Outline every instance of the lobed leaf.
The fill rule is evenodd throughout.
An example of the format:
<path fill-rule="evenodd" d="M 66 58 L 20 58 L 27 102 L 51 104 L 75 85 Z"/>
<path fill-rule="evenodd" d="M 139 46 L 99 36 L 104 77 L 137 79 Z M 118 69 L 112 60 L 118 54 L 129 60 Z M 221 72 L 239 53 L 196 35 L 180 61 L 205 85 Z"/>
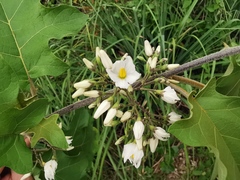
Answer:
<path fill-rule="evenodd" d="M 63 132 L 57 124 L 56 122 L 57 122 L 58 115 L 56 114 L 49 117 L 50 118 L 45 118 L 37 125 L 27 131 L 27 133 L 32 133 L 34 134 L 31 140 L 31 147 L 33 148 L 39 140 L 44 139 L 50 144 L 53 146 L 64 149 L 68 149 L 68 145 L 65 136 Z"/>
<path fill-rule="evenodd" d="M 196 97 L 190 96 L 188 100 L 191 105 L 191 116 L 187 119 L 175 123 L 169 128 L 169 132 L 170 132 L 184 143 L 190 146 L 205 146 L 210 148 L 215 155 L 216 159 L 216 167 L 218 174 L 219 179 L 227 179 L 232 180 L 240 178 L 240 158 L 238 150 L 240 149 L 240 130 L 239 132 L 240 124 L 240 97 L 232 97 L 226 96 L 216 92 L 216 82 L 213 78 L 206 86 Z"/>
<path fill-rule="evenodd" d="M 1 29 L 0 38 L 0 56 L 13 70 L 17 78 L 22 82 L 27 82 L 29 78 L 36 78 L 45 75 L 51 75 L 56 76 L 65 71 L 68 67 L 64 62 L 60 61 L 57 57 L 53 55 L 48 45 L 49 40 L 53 38 L 61 38 L 68 35 L 77 33 L 85 24 L 87 17 L 88 16 L 81 13 L 76 9 L 68 6 L 60 6 L 53 8 L 47 8 L 40 4 L 40 1 L 32 0 L 21 0 L 17 1 L 13 0 L 0 0 L 0 25 Z"/>
<path fill-rule="evenodd" d="M 2 166 L 6 166 L 12 169 L 18 173 L 26 174 L 27 173 L 31 172 L 32 168 L 32 153 L 30 149 L 26 146 L 23 136 L 19 135 L 9 135 L 0 138 L 0 145 L 1 149 L 0 158 L 0 167 Z"/>

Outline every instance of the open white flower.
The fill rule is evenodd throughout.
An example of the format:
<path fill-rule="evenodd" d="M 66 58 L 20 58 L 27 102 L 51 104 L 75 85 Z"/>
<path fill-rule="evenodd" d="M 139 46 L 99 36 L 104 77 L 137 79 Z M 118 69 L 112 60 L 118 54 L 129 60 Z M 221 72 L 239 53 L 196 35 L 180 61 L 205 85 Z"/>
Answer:
<path fill-rule="evenodd" d="M 174 89 L 169 86 L 168 86 L 163 90 L 162 97 L 161 96 L 162 100 L 170 104 L 174 104 L 179 100 L 181 99 L 177 96 L 177 95 Z"/>
<path fill-rule="evenodd" d="M 117 61 L 114 63 L 111 69 L 106 69 L 107 72 L 110 77 L 115 83 L 116 86 L 122 88 L 127 89 L 131 83 L 132 85 L 136 80 L 140 78 L 141 74 L 139 73 L 135 70 L 135 66 L 131 57 L 129 56 L 128 56 L 124 59 L 126 60 Z"/>
<path fill-rule="evenodd" d="M 167 141 L 170 136 L 170 134 L 166 132 L 163 128 L 159 127 L 156 127 L 156 128 L 153 134 L 155 138 L 156 138 L 163 141 Z"/>
<path fill-rule="evenodd" d="M 172 124 L 177 121 L 181 119 L 182 115 L 177 114 L 176 112 L 172 111 L 172 112 L 168 114 L 168 118 L 170 123 Z"/>
<path fill-rule="evenodd" d="M 141 163 L 141 160 L 144 155 L 143 149 L 139 150 L 136 143 L 130 143 L 125 145 L 124 146 L 122 156 L 124 159 L 124 164 L 128 159 L 136 168 L 140 168 L 139 167 Z"/>
<path fill-rule="evenodd" d="M 54 180 L 55 172 L 57 168 L 57 164 L 58 165 L 56 161 L 55 160 L 51 160 L 49 161 L 44 164 L 44 168 L 45 178 L 47 180 Z"/>

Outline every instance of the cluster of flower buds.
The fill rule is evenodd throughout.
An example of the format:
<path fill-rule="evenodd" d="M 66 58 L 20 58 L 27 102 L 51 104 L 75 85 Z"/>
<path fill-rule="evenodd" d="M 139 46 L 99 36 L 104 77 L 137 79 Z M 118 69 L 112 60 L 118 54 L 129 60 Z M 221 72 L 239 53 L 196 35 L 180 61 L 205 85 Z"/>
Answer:
<path fill-rule="evenodd" d="M 158 68 L 161 70 L 170 70 L 175 68 L 179 66 L 179 64 L 167 64 L 168 59 L 166 58 L 161 58 L 160 60 L 161 52 L 161 47 L 159 44 L 155 50 L 155 48 L 151 46 L 150 42 L 147 40 L 145 40 L 144 43 L 144 48 L 146 56 L 148 57 L 146 67 L 147 65 L 147 70 L 148 72 L 152 72 L 151 70 Z"/>
<path fill-rule="evenodd" d="M 123 123 L 125 124 L 125 134 L 118 139 L 115 144 L 119 144 L 124 141 L 130 143 L 124 144 L 122 156 L 125 163 L 128 159 L 137 169 L 140 166 L 142 157 L 144 156 L 144 149 L 148 146 L 153 154 L 156 151 L 159 141 L 167 141 L 170 136 L 163 128 L 153 124 L 152 123 L 151 117 L 146 117 L 145 112 L 142 112 L 144 108 L 139 105 L 136 96 L 137 90 L 147 90 L 145 89 L 140 89 L 145 86 L 142 83 L 140 88 L 135 89 L 134 84 L 140 77 L 141 73 L 137 72 L 132 58 L 126 53 L 121 59 L 116 61 L 113 63 L 105 51 L 98 48 L 96 48 L 96 61 L 92 62 L 84 58 L 83 61 L 88 69 L 100 75 L 98 78 L 85 80 L 74 84 L 76 90 L 71 97 L 75 98 L 80 96 L 95 97 L 96 101 L 89 106 L 89 108 L 97 107 L 93 116 L 97 120 L 101 115 L 105 114 L 103 122 L 103 126 L 114 126 Z M 159 60 L 160 54 L 160 45 L 155 49 L 151 47 L 150 43 L 146 40 L 144 44 L 145 53 L 148 58 L 147 61 L 146 66 L 149 71 L 144 73 L 145 82 L 148 82 L 145 77 L 149 77 L 149 72 L 153 69 L 159 69 L 160 71 L 167 70 L 177 67 L 179 64 L 166 64 L 166 57 Z M 165 78 L 161 81 L 157 80 L 151 83 L 156 83 L 163 82 L 166 86 L 163 90 L 155 89 L 147 89 L 152 93 L 160 96 L 163 101 L 169 104 L 175 104 L 180 99 L 173 88 L 167 84 Z M 103 90 L 105 85 L 110 83 L 116 86 L 111 92 L 112 94 L 106 98 L 106 92 L 91 88 L 102 87 Z M 168 116 L 169 123 L 171 124 L 181 119 L 181 116 L 172 111 Z"/>

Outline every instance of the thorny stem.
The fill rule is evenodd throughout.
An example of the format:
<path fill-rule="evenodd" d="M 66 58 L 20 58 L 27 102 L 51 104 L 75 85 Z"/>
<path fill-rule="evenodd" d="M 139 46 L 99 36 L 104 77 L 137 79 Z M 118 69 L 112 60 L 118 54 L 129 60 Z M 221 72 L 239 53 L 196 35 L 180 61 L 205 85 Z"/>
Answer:
<path fill-rule="evenodd" d="M 172 70 L 167 71 L 163 73 L 156 75 L 149 79 L 148 81 L 152 81 L 157 78 L 161 77 L 165 77 L 167 78 L 185 71 L 185 70 L 202 65 L 202 64 L 211 62 L 215 60 L 218 60 L 225 57 L 232 55 L 239 54 L 240 52 L 240 46 L 236 46 L 236 47 L 227 48 L 222 50 L 215 53 L 210 54 L 192 61 L 184 64 Z M 88 105 L 92 103 L 97 99 L 95 98 L 87 98 L 80 101 L 74 103 L 56 111 L 51 114 L 56 114 L 63 115 L 68 113 L 72 111 Z M 136 87 L 140 85 L 142 81 L 138 81 L 133 84 L 133 87 Z M 111 92 L 113 92 L 113 90 L 110 90 L 106 92 L 110 93 L 102 98 L 105 99 L 109 97 Z M 50 113 L 49 117 L 51 115 Z"/>

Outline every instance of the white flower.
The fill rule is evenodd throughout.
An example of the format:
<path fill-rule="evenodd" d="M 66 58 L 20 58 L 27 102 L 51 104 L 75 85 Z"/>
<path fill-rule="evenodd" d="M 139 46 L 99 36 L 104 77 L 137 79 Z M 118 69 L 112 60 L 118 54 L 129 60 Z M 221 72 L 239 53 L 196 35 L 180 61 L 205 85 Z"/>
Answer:
<path fill-rule="evenodd" d="M 118 139 L 117 140 L 115 143 L 115 145 L 119 145 L 125 138 L 125 136 L 122 136 Z"/>
<path fill-rule="evenodd" d="M 82 93 L 84 93 L 86 88 L 90 87 L 92 84 L 89 80 L 85 80 L 78 82 L 74 84 L 74 87 L 77 89 L 72 96 L 72 98 L 75 98 L 80 96 L 84 94 Z"/>
<path fill-rule="evenodd" d="M 85 88 L 78 88 L 80 89 L 76 89 L 78 90 L 73 93 L 75 94 L 72 94 L 72 98 L 75 98 L 80 96 L 83 95 L 83 94 L 85 90 Z"/>
<path fill-rule="evenodd" d="M 177 121 L 181 119 L 182 115 L 177 114 L 176 112 L 172 111 L 172 112 L 168 114 L 169 122 L 172 124 Z"/>
<path fill-rule="evenodd" d="M 150 150 L 153 154 L 156 150 L 158 143 L 158 139 L 156 138 L 150 138 L 149 140 Z"/>
<path fill-rule="evenodd" d="M 153 52 L 153 50 L 148 40 L 145 40 L 144 42 L 144 46 L 145 54 L 148 56 L 152 56 Z"/>
<path fill-rule="evenodd" d="M 100 50 L 102 50 L 98 47 L 96 47 L 96 55 L 95 53 L 96 58 L 100 58 Z"/>
<path fill-rule="evenodd" d="M 122 156 L 124 159 L 124 164 L 128 159 L 136 168 L 140 168 L 139 167 L 141 163 L 141 160 L 144 155 L 144 154 L 143 150 L 139 150 L 136 144 L 135 143 L 132 143 L 124 145 Z"/>
<path fill-rule="evenodd" d="M 107 113 L 107 114 L 104 120 L 104 125 L 106 126 L 111 125 L 111 123 L 114 117 L 116 116 L 117 110 L 116 108 L 111 108 Z"/>
<path fill-rule="evenodd" d="M 87 107 L 90 109 L 95 108 L 96 104 L 97 104 L 96 101 L 92 103 Z"/>
<path fill-rule="evenodd" d="M 157 57 L 156 57 L 153 58 L 149 57 L 147 62 L 149 65 L 151 69 L 155 69 L 156 67 L 157 61 Z"/>
<path fill-rule="evenodd" d="M 88 80 L 84 80 L 79 82 L 78 82 L 74 84 L 74 86 L 76 89 L 83 88 L 84 88 L 84 89 L 89 87 L 93 84 Z"/>
<path fill-rule="evenodd" d="M 131 57 L 129 56 L 127 56 L 125 60 L 117 61 L 113 64 L 112 69 L 106 69 L 107 72 L 110 77 L 115 83 L 116 86 L 122 88 L 127 89 L 131 83 L 132 85 L 136 80 L 140 78 L 141 74 L 139 73 L 135 70 L 135 66 Z"/>
<path fill-rule="evenodd" d="M 86 91 L 82 94 L 85 96 L 92 97 L 99 97 L 99 91 L 95 90 L 90 90 L 92 91 Z"/>
<path fill-rule="evenodd" d="M 180 66 L 179 64 L 168 64 L 167 66 L 168 70 L 171 70 L 176 68 Z"/>
<path fill-rule="evenodd" d="M 73 140 L 72 137 L 73 136 L 65 136 L 66 140 L 68 144 L 67 152 L 68 151 L 69 151 L 75 148 L 74 147 L 74 146 L 71 145 Z"/>
<path fill-rule="evenodd" d="M 121 110 L 117 110 L 116 117 L 121 118 L 123 116 L 123 112 Z"/>
<path fill-rule="evenodd" d="M 163 90 L 162 97 L 161 95 L 162 100 L 170 104 L 174 104 L 179 100 L 180 100 L 176 93 L 174 89 L 173 89 L 169 86 L 168 86 Z"/>
<path fill-rule="evenodd" d="M 153 134 L 155 138 L 156 138 L 163 141 L 167 141 L 170 136 L 170 134 L 165 131 L 165 130 L 160 127 L 156 127 L 156 128 Z"/>
<path fill-rule="evenodd" d="M 135 139 L 138 149 L 141 150 L 143 148 L 143 144 L 142 137 L 138 139 Z"/>
<path fill-rule="evenodd" d="M 126 111 L 122 116 L 120 120 L 122 122 L 124 122 L 128 120 L 131 116 L 132 115 L 130 111 Z"/>
<path fill-rule="evenodd" d="M 51 160 L 49 161 L 44 164 L 44 168 L 45 178 L 47 180 L 54 180 L 55 171 L 56 171 L 58 163 L 57 165 L 57 162 L 55 160 Z"/>
<path fill-rule="evenodd" d="M 135 139 L 139 139 L 142 138 L 142 137 L 144 130 L 145 127 L 143 123 L 141 122 L 143 121 L 137 121 L 134 123 L 133 130 Z"/>
<path fill-rule="evenodd" d="M 87 68 L 91 70 L 92 70 L 94 66 L 93 63 L 88 60 L 89 59 L 83 58 L 83 61 Z"/>
<path fill-rule="evenodd" d="M 110 108 L 111 104 L 109 100 L 107 99 L 105 100 L 100 104 L 95 113 L 93 117 L 96 119 L 97 119 L 105 112 Z"/>
<path fill-rule="evenodd" d="M 107 69 L 111 69 L 113 65 L 111 60 L 107 54 L 104 50 L 99 50 L 98 56 L 99 54 L 102 63 L 106 70 Z"/>
<path fill-rule="evenodd" d="M 73 136 L 65 136 L 66 140 L 69 146 L 70 145 L 71 145 L 73 140 L 72 137 Z"/>
<path fill-rule="evenodd" d="M 161 46 L 159 45 L 158 45 L 155 51 L 156 54 L 160 54 L 161 50 Z"/>

